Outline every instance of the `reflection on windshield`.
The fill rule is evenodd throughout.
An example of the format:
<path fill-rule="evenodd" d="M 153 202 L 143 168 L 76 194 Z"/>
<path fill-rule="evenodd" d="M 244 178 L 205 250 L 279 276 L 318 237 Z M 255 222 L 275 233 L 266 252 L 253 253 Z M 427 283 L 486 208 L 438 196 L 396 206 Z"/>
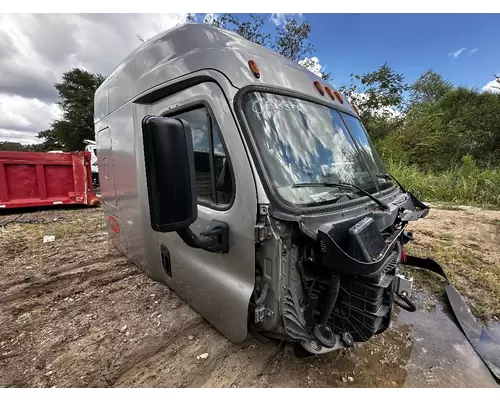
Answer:
<path fill-rule="evenodd" d="M 342 117 L 346 124 L 352 136 L 356 142 L 360 151 L 363 155 L 363 157 L 366 161 L 370 170 L 375 172 L 375 177 L 378 173 L 379 176 L 387 173 L 387 172 L 383 163 L 360 120 L 350 115 L 341 112 Z M 379 189 L 382 190 L 392 185 L 386 178 L 378 178 Z"/>
<path fill-rule="evenodd" d="M 381 172 L 375 155 L 376 151 L 372 148 L 360 123 L 361 129 L 354 135 L 359 147 L 363 147 L 370 156 L 370 161 L 366 162 L 362 154 L 357 148 L 340 114 L 335 110 L 299 99 L 268 93 L 251 93 L 246 96 L 243 103 L 243 109 L 253 135 L 259 153 L 271 183 L 282 199 L 293 205 L 307 205 L 338 198 L 339 189 L 321 187 L 293 188 L 294 183 L 317 181 L 315 182 L 347 182 L 355 184 L 372 193 L 378 190 L 368 169 L 374 174 Z M 345 114 L 344 118 L 354 118 Z"/>

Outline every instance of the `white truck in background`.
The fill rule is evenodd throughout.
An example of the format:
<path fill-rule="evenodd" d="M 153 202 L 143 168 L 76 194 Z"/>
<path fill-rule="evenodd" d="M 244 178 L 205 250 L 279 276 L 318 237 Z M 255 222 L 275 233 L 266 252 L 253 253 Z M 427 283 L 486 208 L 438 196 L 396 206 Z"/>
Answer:
<path fill-rule="evenodd" d="M 91 156 L 91 161 L 92 179 L 94 186 L 99 186 L 98 164 L 97 157 L 97 146 L 96 141 L 88 139 L 86 139 L 82 141 L 86 144 L 85 151 L 86 151 L 90 152 Z"/>

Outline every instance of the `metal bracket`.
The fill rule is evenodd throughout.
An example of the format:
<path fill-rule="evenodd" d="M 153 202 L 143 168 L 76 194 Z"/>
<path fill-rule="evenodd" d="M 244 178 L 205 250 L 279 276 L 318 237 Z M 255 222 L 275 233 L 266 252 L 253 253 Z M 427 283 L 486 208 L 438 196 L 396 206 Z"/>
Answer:
<path fill-rule="evenodd" d="M 261 322 L 267 317 L 273 317 L 274 313 L 263 305 L 260 305 L 256 307 L 254 312 L 255 316 L 255 323 L 257 323 Z"/>
<path fill-rule="evenodd" d="M 270 228 L 266 226 L 265 225 L 264 223 L 260 223 L 255 226 L 254 235 L 255 244 L 256 243 L 260 243 L 272 237 L 272 233 Z"/>
<path fill-rule="evenodd" d="M 413 278 L 414 277 L 408 277 L 402 274 L 398 273 L 397 273 L 395 277 L 396 278 L 395 283 L 395 287 L 394 291 L 398 294 L 404 297 L 408 297 L 409 298 L 412 292 Z"/>

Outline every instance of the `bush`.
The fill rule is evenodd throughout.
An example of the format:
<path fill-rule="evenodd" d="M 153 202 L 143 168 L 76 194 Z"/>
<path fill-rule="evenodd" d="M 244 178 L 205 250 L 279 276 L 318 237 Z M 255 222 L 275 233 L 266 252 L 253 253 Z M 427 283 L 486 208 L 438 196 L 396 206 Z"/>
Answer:
<path fill-rule="evenodd" d="M 479 168 L 472 156 L 463 156 L 462 163 L 442 172 L 424 172 L 414 165 L 408 165 L 401 161 L 393 161 L 389 160 L 386 164 L 389 171 L 402 183 L 405 188 L 424 200 L 449 202 L 462 205 L 471 204 L 483 207 L 500 208 L 500 168 L 496 167 Z"/>

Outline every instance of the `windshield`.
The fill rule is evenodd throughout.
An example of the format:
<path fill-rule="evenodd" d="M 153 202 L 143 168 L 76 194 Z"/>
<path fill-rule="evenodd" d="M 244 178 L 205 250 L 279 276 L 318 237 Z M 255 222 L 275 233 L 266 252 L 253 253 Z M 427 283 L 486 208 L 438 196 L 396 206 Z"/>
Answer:
<path fill-rule="evenodd" d="M 373 177 L 386 173 L 382 162 L 359 119 L 333 109 L 304 100 L 276 94 L 254 92 L 246 95 L 243 100 L 243 110 L 264 168 L 272 186 L 282 200 L 291 205 L 310 206 L 333 201 L 346 192 L 345 188 L 333 187 L 294 187 L 294 184 L 304 182 L 341 182 L 352 183 L 371 193 L 388 187 L 392 184 L 382 177 L 375 182 Z M 353 188 L 352 193 L 358 192 Z"/>

